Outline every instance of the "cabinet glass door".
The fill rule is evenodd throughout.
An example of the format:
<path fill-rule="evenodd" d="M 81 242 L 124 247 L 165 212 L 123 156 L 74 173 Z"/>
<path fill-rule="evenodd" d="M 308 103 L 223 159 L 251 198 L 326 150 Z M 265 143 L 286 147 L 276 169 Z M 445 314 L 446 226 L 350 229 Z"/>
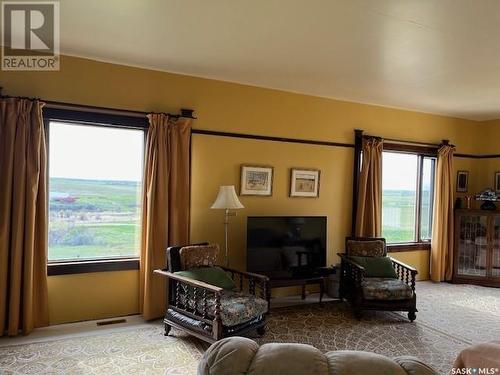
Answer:
<path fill-rule="evenodd" d="M 479 215 L 465 215 L 460 217 L 458 241 L 458 275 L 463 276 L 486 277 L 488 242 L 487 237 L 488 217 Z"/>
<path fill-rule="evenodd" d="M 492 247 L 492 264 L 491 277 L 500 277 L 500 217 L 496 215 L 493 219 Z"/>

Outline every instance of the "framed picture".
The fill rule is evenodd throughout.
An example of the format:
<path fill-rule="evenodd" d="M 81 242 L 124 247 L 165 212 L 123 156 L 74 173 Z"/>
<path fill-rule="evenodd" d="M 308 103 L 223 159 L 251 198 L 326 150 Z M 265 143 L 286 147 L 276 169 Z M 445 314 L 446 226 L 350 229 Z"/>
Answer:
<path fill-rule="evenodd" d="M 291 170 L 290 197 L 311 197 L 315 198 L 319 197 L 319 192 L 320 170 L 312 169 L 297 169 L 295 168 Z"/>
<path fill-rule="evenodd" d="M 456 191 L 459 192 L 467 192 L 468 190 L 468 178 L 469 172 L 467 171 L 459 171 L 457 172 Z"/>
<path fill-rule="evenodd" d="M 241 178 L 240 195 L 268 196 L 272 196 L 273 171 L 273 167 L 265 166 L 259 166 L 241 165 Z"/>
<path fill-rule="evenodd" d="M 495 182 L 494 187 L 495 185 L 495 191 L 496 193 L 500 193 L 500 172 L 495 172 Z"/>

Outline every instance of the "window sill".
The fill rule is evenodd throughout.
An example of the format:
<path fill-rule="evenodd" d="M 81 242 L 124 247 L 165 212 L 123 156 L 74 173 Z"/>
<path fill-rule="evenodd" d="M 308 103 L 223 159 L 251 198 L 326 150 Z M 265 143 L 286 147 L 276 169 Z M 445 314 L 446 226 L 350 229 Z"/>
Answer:
<path fill-rule="evenodd" d="M 126 259 L 116 259 L 96 260 L 69 262 L 58 262 L 48 263 L 47 268 L 48 276 L 74 274 L 98 272 L 120 271 L 127 270 L 139 270 L 139 259 L 135 258 L 128 258 Z"/>
<path fill-rule="evenodd" d="M 403 243 L 387 244 L 387 250 L 389 253 L 398 252 L 413 251 L 417 251 L 421 250 L 423 251 L 427 251 L 431 249 L 431 243 L 429 242 L 414 242 L 410 243 Z"/>

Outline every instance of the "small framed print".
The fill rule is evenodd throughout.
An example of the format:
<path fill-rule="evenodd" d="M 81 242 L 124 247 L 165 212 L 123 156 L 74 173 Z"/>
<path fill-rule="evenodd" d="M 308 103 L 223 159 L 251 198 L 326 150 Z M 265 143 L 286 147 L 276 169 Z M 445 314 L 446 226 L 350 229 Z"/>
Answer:
<path fill-rule="evenodd" d="M 494 187 L 495 185 L 495 191 L 496 193 L 500 193 L 500 170 L 499 172 L 495 172 L 495 182 Z"/>
<path fill-rule="evenodd" d="M 259 166 L 241 165 L 241 178 L 240 195 L 267 196 L 272 196 L 273 171 L 273 167 L 265 166 Z"/>
<path fill-rule="evenodd" d="M 457 172 L 456 191 L 459 192 L 467 192 L 468 190 L 468 180 L 469 172 L 467 171 L 459 171 Z"/>
<path fill-rule="evenodd" d="M 315 198 L 319 197 L 319 192 L 320 170 L 312 169 L 301 169 L 295 168 L 291 170 L 290 197 L 310 197 Z"/>

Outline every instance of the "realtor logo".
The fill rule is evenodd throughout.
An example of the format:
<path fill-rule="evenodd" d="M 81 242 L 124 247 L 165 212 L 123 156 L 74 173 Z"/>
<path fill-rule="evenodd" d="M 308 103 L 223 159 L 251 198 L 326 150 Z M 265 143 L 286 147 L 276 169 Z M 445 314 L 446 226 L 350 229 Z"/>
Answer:
<path fill-rule="evenodd" d="M 2 1 L 2 61 L 1 66 L 2 70 L 12 70 L 17 71 L 22 70 L 47 71 L 59 70 L 59 2 L 55 1 Z"/>

